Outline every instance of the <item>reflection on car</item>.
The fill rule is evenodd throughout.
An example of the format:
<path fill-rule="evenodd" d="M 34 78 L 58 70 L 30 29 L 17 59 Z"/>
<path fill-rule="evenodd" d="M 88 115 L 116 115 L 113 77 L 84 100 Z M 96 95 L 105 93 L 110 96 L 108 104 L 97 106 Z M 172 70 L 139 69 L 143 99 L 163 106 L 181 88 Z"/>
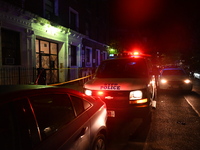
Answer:
<path fill-rule="evenodd" d="M 159 78 L 158 83 L 159 89 L 164 90 L 182 90 L 191 91 L 193 86 L 192 82 L 187 74 L 184 70 L 185 69 L 179 68 L 164 68 L 163 70 L 162 68 Z"/>
<path fill-rule="evenodd" d="M 195 71 L 193 74 L 194 78 L 199 79 L 200 79 L 200 71 Z"/>
<path fill-rule="evenodd" d="M 0 86 L 1 93 L 0 108 L 0 118 L 1 122 L 0 127 L 0 137 L 1 149 L 6 150 L 42 150 L 46 149 L 51 150 L 64 149 L 66 150 L 71 149 L 82 150 L 105 149 L 107 112 L 105 103 L 98 98 L 94 98 L 77 91 L 70 89 L 58 87 L 35 85 L 24 86 Z"/>

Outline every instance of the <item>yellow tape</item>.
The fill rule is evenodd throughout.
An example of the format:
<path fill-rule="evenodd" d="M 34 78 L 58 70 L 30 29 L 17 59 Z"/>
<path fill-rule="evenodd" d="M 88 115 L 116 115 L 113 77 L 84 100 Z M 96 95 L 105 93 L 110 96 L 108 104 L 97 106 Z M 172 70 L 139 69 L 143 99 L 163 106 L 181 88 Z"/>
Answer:
<path fill-rule="evenodd" d="M 72 80 L 65 82 L 55 84 L 51 84 L 48 86 L 55 86 L 69 83 L 73 82 L 87 78 L 93 75 L 89 75 L 81 78 L 80 78 Z"/>
<path fill-rule="evenodd" d="M 58 69 L 58 70 L 61 69 L 83 69 L 88 70 L 87 68 L 54 68 L 55 70 Z M 92 69 L 89 69 L 89 71 L 90 70 Z"/>

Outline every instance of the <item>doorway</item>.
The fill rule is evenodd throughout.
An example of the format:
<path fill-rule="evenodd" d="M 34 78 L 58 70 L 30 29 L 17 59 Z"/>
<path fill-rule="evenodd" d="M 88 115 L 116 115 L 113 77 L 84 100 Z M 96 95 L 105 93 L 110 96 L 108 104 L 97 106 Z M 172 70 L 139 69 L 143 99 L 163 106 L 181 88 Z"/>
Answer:
<path fill-rule="evenodd" d="M 46 84 L 58 83 L 58 75 L 59 71 L 58 70 L 58 43 L 55 43 L 38 39 L 36 39 L 36 68 L 39 69 L 43 69 L 44 71 L 46 82 Z"/>

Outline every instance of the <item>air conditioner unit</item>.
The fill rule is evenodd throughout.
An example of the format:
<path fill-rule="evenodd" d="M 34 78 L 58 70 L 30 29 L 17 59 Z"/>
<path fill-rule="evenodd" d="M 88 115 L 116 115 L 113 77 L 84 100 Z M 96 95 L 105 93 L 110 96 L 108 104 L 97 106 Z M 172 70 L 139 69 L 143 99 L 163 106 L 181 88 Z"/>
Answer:
<path fill-rule="evenodd" d="M 15 61 L 15 58 L 5 58 L 5 64 L 8 65 L 14 65 Z"/>

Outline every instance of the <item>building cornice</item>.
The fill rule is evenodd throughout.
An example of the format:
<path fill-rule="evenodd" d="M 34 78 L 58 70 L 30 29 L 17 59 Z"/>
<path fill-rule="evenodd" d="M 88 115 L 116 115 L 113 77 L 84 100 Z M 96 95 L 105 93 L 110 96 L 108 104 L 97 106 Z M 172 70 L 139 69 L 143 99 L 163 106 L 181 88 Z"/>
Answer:
<path fill-rule="evenodd" d="M 7 23 L 16 24 L 14 25 L 22 26 L 28 28 L 26 27 L 31 27 L 32 17 L 33 19 L 35 15 L 22 9 L 22 8 L 17 7 L 2 1 L 0 1 L 0 21 L 2 26 L 5 22 Z"/>

